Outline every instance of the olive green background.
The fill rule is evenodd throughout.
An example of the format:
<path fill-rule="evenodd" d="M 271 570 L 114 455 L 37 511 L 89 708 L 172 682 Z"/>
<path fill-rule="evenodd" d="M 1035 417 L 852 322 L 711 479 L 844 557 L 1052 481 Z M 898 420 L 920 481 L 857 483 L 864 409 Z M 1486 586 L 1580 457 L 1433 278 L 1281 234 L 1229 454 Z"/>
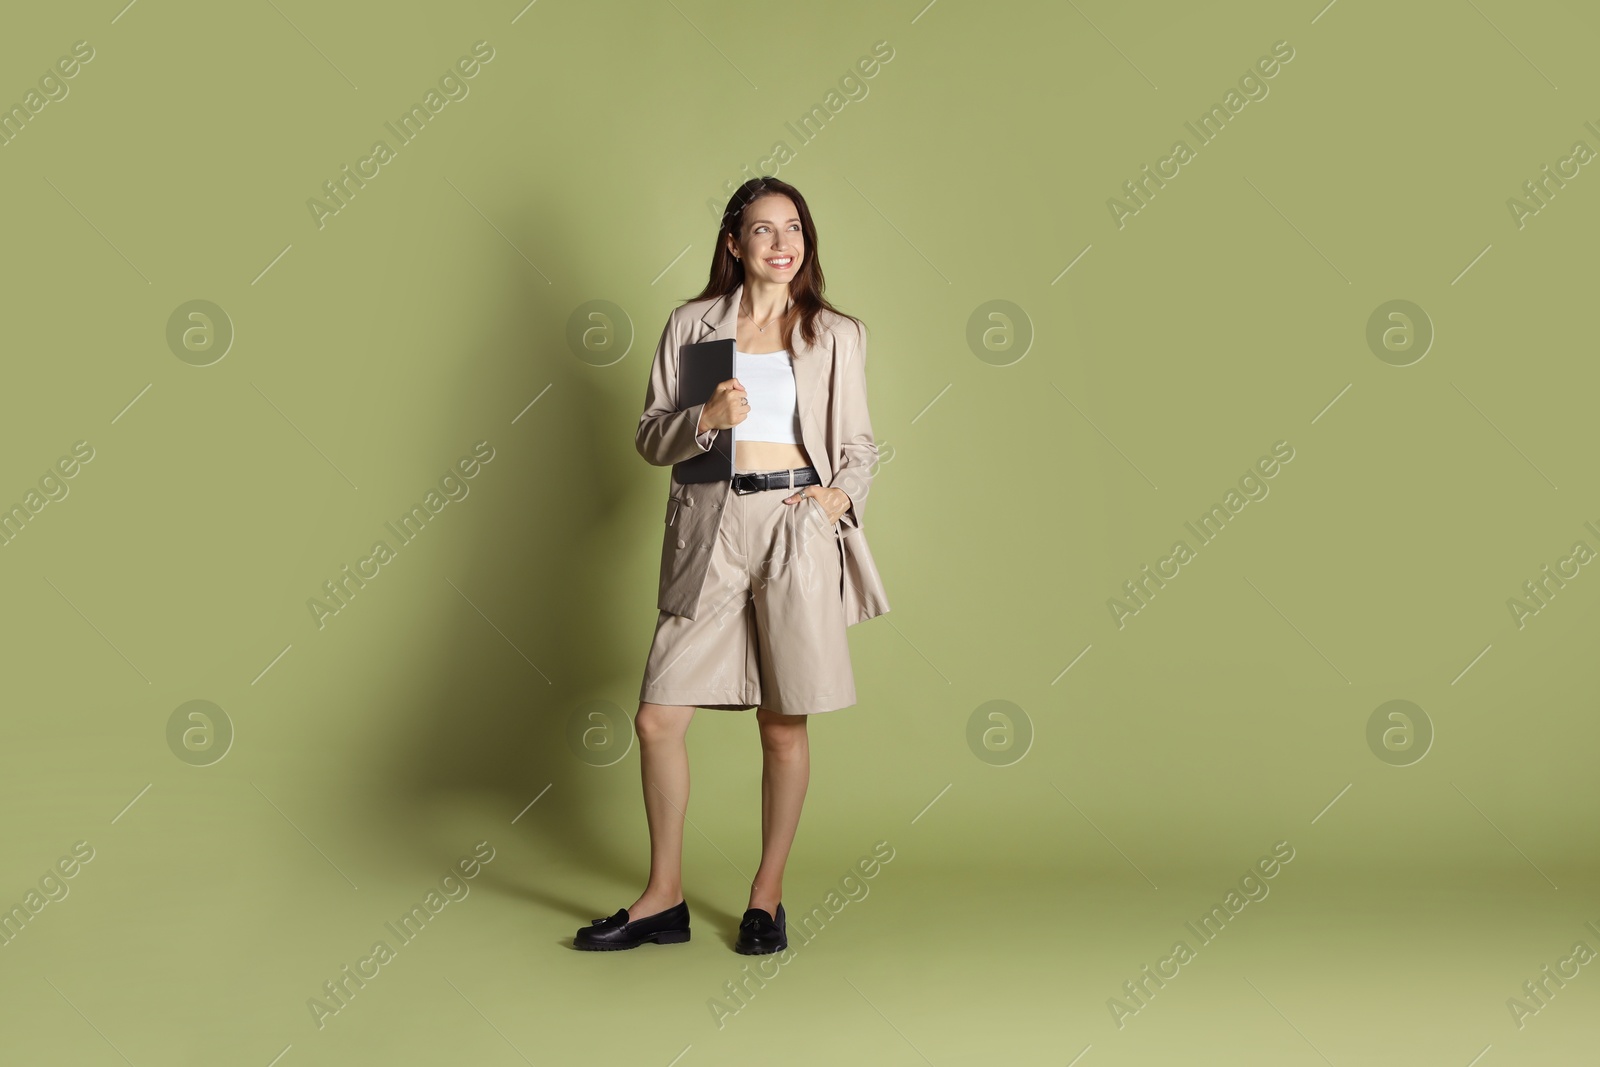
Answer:
<path fill-rule="evenodd" d="M 14 9 L 0 38 L 0 105 L 19 101 L 81 39 L 95 54 L 0 152 L 7 232 L 0 506 L 18 505 L 80 440 L 94 455 L 0 552 L 6 638 L 0 907 L 18 906 L 77 841 L 94 854 L 0 951 L 0 1023 L 10 1063 L 614 1063 L 1547 1064 L 1593 1056 L 1600 981 L 1585 965 L 1519 1026 L 1506 1002 L 1582 945 L 1600 950 L 1595 767 L 1600 579 L 1587 564 L 1520 627 L 1507 601 L 1599 533 L 1593 247 L 1600 195 L 1586 165 L 1520 227 L 1506 203 L 1600 127 L 1594 12 L 1580 3 L 1226 4 L 723 3 L 205 4 L 118 1 Z M 809 197 L 832 301 L 868 322 L 870 407 L 882 457 L 866 528 L 894 610 L 849 632 L 860 703 L 812 721 L 812 786 L 784 888 L 795 956 L 718 1024 L 746 960 L 730 950 L 759 854 L 760 751 L 750 713 L 698 713 L 685 859 L 694 941 L 606 955 L 571 951 L 573 930 L 635 899 L 648 863 L 632 718 L 653 623 L 665 473 L 632 449 L 650 356 L 668 312 L 701 288 L 729 185 L 765 170 Z M 480 841 L 494 858 L 321 1028 L 308 1005 Z M 306 206 L 482 40 L 494 57 L 322 227 Z M 1209 946 L 1187 930 L 1279 841 L 1295 854 Z M 1187 529 L 1280 441 L 1294 457 L 1203 547 Z M 409 545 L 387 530 L 482 441 L 494 454 Z M 1209 145 L 1187 130 L 1282 40 L 1294 52 Z M 307 603 L 383 538 L 396 556 L 320 628 Z M 1196 554 L 1120 628 L 1107 604 L 1182 538 Z M 1120 1027 L 1110 1001 L 1183 938 L 1198 954 Z M 1107 203 L 1183 138 L 1196 154 L 1120 227 Z M 1431 344 L 1373 348 L 1368 323 L 1400 299 Z M 213 303 L 211 341 L 169 342 L 195 300 Z M 857 881 L 848 872 L 882 840 L 895 858 Z M 813 906 L 833 916 L 812 945 L 794 925 Z M 814 105 L 836 112 L 804 142 L 794 127 Z"/>

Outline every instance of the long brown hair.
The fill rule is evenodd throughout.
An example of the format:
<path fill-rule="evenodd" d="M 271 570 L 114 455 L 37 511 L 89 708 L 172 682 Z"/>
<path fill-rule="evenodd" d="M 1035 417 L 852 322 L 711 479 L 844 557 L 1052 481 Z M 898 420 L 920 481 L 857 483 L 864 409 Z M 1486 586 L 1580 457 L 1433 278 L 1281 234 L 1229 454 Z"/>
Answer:
<path fill-rule="evenodd" d="M 747 181 L 734 192 L 723 212 L 706 287 L 689 301 L 725 296 L 745 281 L 745 269 L 742 261 L 729 252 L 726 237 L 730 235 L 738 242 L 747 208 L 763 195 L 780 194 L 788 197 L 795 205 L 802 229 L 804 254 L 802 266 L 788 285 L 793 304 L 785 315 L 782 324 L 782 336 L 789 340 L 796 326 L 807 345 L 816 343 L 820 330 L 816 320 L 824 308 L 863 327 L 860 320 L 836 309 L 824 296 L 825 281 L 820 259 L 817 233 L 805 198 L 793 185 L 771 176 L 764 175 Z"/>

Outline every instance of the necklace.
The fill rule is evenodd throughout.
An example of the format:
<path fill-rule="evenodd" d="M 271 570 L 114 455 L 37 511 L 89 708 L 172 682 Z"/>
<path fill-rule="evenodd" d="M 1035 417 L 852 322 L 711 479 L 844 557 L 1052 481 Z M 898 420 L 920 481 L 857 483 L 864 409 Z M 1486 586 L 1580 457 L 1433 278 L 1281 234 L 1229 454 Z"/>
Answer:
<path fill-rule="evenodd" d="M 757 326 L 758 332 L 764 333 L 767 325 L 769 325 L 777 318 L 781 315 L 775 315 L 769 319 L 765 326 L 755 322 L 753 315 L 744 310 L 741 301 L 741 310 L 752 323 Z M 792 298 L 786 303 L 785 312 L 792 306 Z"/>

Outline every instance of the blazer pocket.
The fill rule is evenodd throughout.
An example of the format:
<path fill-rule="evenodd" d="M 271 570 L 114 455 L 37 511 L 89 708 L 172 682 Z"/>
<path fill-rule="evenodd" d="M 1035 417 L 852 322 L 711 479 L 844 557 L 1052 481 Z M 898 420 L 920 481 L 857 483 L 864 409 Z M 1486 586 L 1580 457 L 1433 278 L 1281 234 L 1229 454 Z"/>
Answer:
<path fill-rule="evenodd" d="M 669 526 L 674 525 L 679 510 L 683 502 L 677 498 L 669 497 L 665 517 L 665 524 Z"/>

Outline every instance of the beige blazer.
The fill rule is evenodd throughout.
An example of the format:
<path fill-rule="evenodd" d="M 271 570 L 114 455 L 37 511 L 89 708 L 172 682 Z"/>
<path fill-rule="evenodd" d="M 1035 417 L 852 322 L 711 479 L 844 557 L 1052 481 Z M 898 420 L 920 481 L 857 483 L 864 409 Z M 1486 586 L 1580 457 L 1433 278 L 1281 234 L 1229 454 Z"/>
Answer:
<path fill-rule="evenodd" d="M 796 331 L 790 350 L 800 417 L 802 447 L 824 484 L 845 490 L 852 503 L 834 527 L 842 562 L 841 592 L 848 626 L 887 612 L 890 606 L 863 529 L 865 507 L 876 470 L 878 453 L 869 419 L 865 369 L 865 335 L 848 319 L 824 309 L 817 322 L 823 328 L 817 345 L 806 344 Z M 680 410 L 677 403 L 678 349 L 683 345 L 714 339 L 736 339 L 737 316 L 743 289 L 742 284 L 726 296 L 688 302 L 671 312 L 654 355 L 643 410 L 636 434 L 636 449 L 652 465 L 667 466 L 709 450 L 719 429 L 695 436 L 704 403 Z M 672 477 L 669 482 L 657 608 L 693 620 L 732 482 L 683 483 Z"/>

